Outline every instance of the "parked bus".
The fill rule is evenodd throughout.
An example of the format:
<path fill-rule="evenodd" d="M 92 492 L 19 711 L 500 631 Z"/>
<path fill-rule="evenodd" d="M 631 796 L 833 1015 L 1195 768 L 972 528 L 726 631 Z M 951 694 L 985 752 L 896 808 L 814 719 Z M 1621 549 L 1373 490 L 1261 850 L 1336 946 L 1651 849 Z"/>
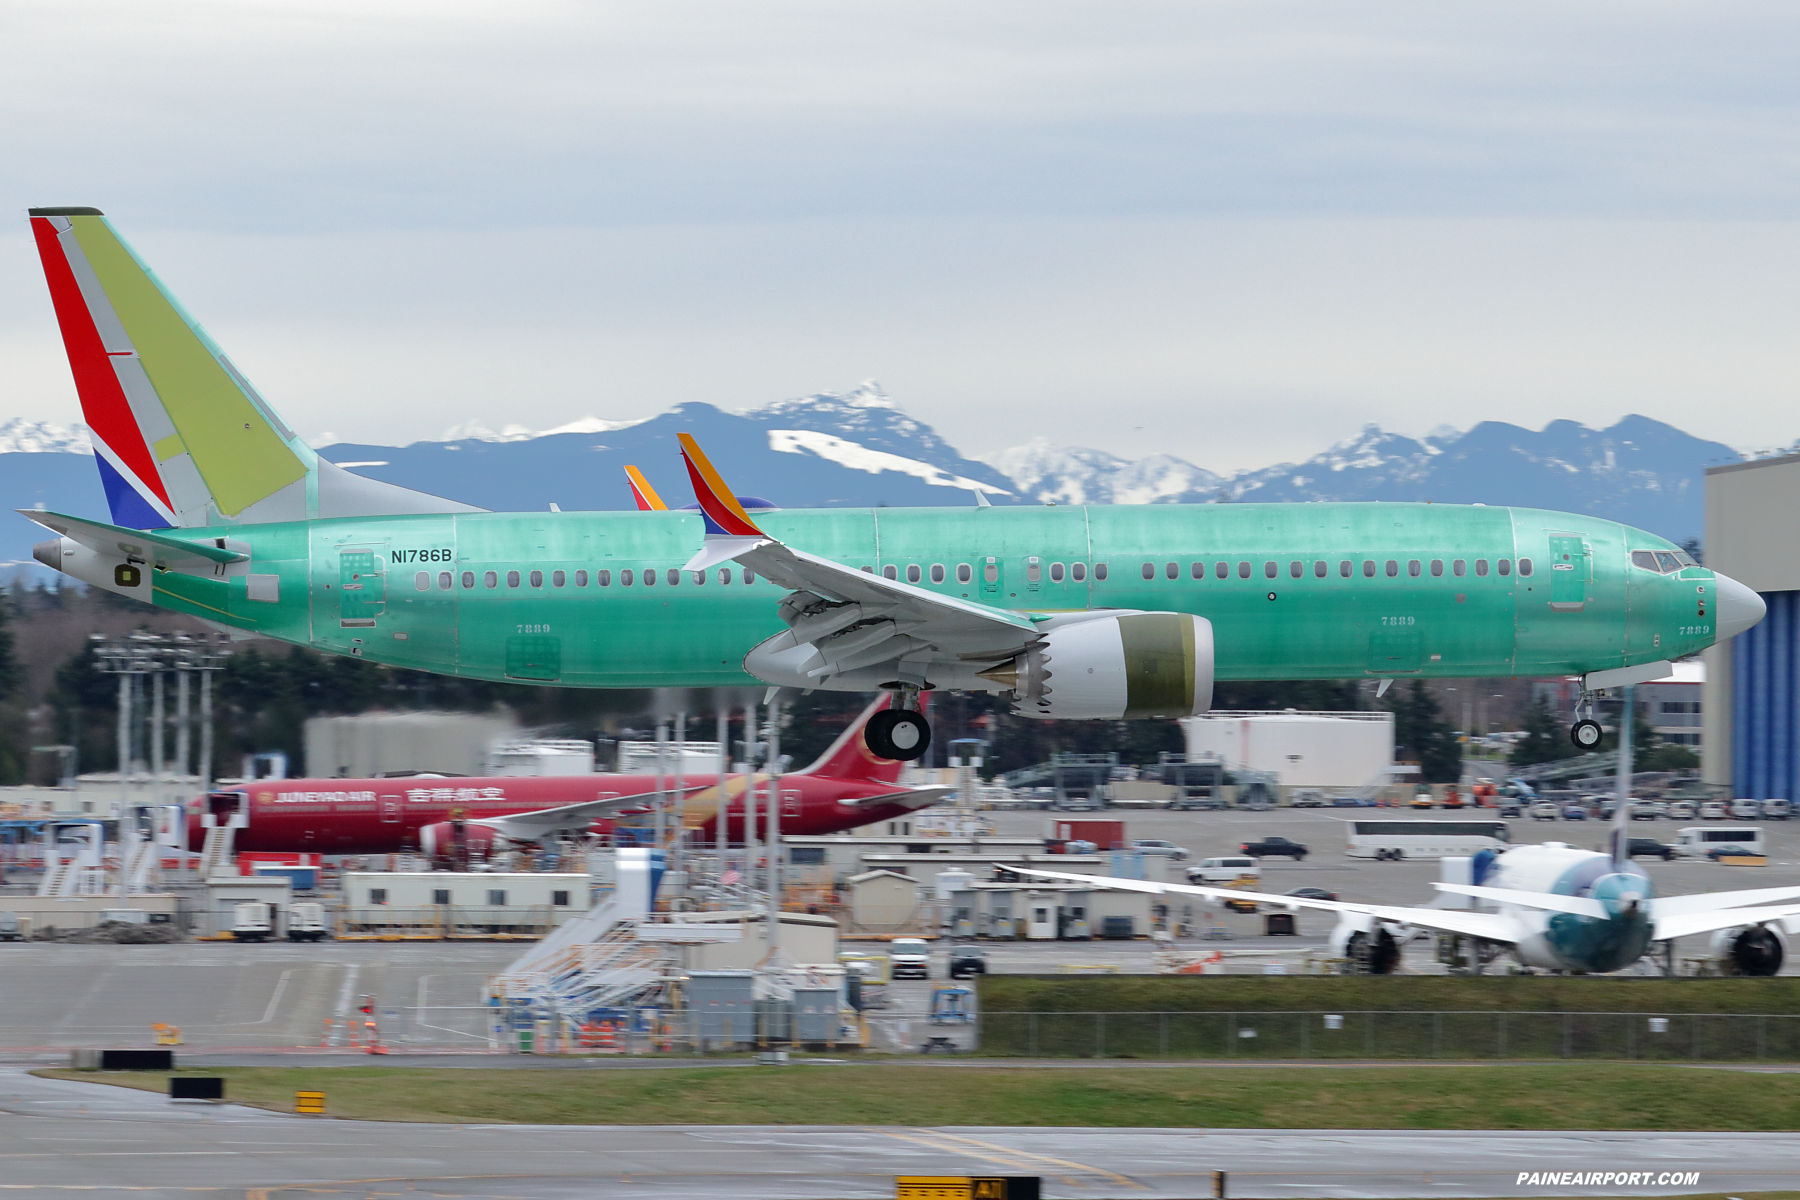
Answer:
<path fill-rule="evenodd" d="M 1348 856 L 1385 860 L 1472 855 L 1483 849 L 1502 851 L 1510 844 L 1509 827 L 1502 820 L 1354 820 L 1349 822 Z"/>
<path fill-rule="evenodd" d="M 1765 855 L 1764 835 L 1761 828 L 1753 826 L 1703 825 L 1680 828 L 1670 844 L 1677 855 L 1686 858 L 1704 858 L 1721 846 L 1746 855 Z"/>

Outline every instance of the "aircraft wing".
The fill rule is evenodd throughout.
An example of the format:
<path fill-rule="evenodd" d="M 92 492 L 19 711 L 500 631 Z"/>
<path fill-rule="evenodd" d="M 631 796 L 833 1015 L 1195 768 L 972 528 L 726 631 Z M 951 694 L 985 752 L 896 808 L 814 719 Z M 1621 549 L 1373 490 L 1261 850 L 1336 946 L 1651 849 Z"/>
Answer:
<path fill-rule="evenodd" d="M 935 805 L 957 790 L 951 787 L 934 785 L 901 789 L 877 795 L 838 801 L 841 806 L 853 808 L 895 802 L 904 802 L 909 809 L 918 809 Z"/>
<path fill-rule="evenodd" d="M 1742 908 L 1726 908 L 1669 915 L 1657 912 L 1654 919 L 1653 939 L 1663 940 L 1740 926 L 1746 926 L 1800 916 L 1800 904 Z"/>
<path fill-rule="evenodd" d="M 995 663 L 1011 658 L 1037 639 L 1037 621 L 1028 616 L 970 602 L 860 570 L 792 548 L 771 537 L 754 524 L 690 435 L 680 434 L 683 453 L 708 526 L 704 546 L 682 569 L 696 572 L 733 559 L 789 591 L 780 612 L 789 629 L 752 651 L 769 669 L 758 674 L 808 682 L 901 660 Z"/>
<path fill-rule="evenodd" d="M 1652 902 L 1652 911 L 1658 919 L 1710 912 L 1715 910 L 1754 904 L 1768 904 L 1791 900 L 1800 901 L 1800 887 L 1781 887 L 1683 895 L 1657 898 Z"/>
<path fill-rule="evenodd" d="M 1508 944 L 1516 942 L 1524 932 L 1514 920 L 1500 915 L 1452 910 L 1322 900 L 1192 884 L 1164 883 L 1041 870 L 996 863 L 996 867 L 1016 873 L 1085 883 L 1093 886 L 1158 894 L 1199 895 L 1209 899 L 1250 901 L 1294 910 L 1304 908 L 1365 917 L 1393 923 L 1441 930 Z"/>
<path fill-rule="evenodd" d="M 467 823 L 489 828 L 513 841 L 532 841 L 554 833 L 584 830 L 595 820 L 607 818 L 623 810 L 639 807 L 654 799 L 657 791 L 643 792 L 501 816 L 469 819 Z M 664 796 L 674 797 L 704 790 L 715 785 L 707 784 L 678 789 L 670 787 L 663 792 Z"/>

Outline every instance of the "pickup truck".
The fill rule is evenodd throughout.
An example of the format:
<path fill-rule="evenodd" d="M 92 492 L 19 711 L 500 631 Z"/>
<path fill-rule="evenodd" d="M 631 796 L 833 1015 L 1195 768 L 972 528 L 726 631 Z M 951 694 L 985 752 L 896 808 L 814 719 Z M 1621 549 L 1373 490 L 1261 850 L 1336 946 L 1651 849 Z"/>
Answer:
<path fill-rule="evenodd" d="M 1257 841 L 1241 844 L 1240 853 L 1254 857 L 1286 856 L 1298 861 L 1304 860 L 1308 852 L 1307 847 L 1279 836 L 1270 836 Z"/>

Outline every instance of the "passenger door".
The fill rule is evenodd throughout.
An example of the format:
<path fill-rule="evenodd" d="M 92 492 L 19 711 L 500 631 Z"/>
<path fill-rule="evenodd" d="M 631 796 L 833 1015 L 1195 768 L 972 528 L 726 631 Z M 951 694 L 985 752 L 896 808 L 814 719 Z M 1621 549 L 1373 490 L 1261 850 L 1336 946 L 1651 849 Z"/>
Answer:
<path fill-rule="evenodd" d="M 1550 585 L 1549 608 L 1556 612 L 1580 612 L 1586 607 L 1588 586 L 1592 580 L 1592 549 L 1581 536 L 1557 531 L 1548 531 Z"/>

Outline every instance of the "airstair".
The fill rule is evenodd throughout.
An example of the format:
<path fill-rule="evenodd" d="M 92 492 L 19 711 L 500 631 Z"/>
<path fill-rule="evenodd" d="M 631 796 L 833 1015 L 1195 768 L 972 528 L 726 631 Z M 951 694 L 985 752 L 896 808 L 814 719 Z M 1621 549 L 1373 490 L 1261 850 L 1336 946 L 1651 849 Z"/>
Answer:
<path fill-rule="evenodd" d="M 1601 777 L 1617 771 L 1619 763 L 1618 751 L 1597 752 L 1508 770 L 1508 778 L 1535 783 L 1557 780 Z"/>
<path fill-rule="evenodd" d="M 228 874 L 233 855 L 235 829 L 230 825 L 207 828 L 202 851 L 200 878 L 207 881 L 219 874 Z"/>
<path fill-rule="evenodd" d="M 148 890 L 152 868 L 157 865 L 162 847 L 150 840 L 141 840 L 131 846 L 128 859 L 121 864 L 126 891 L 130 893 L 141 893 Z"/>
<path fill-rule="evenodd" d="M 57 856 L 48 864 L 40 881 L 37 894 L 41 898 L 63 898 L 75 896 L 82 869 L 82 865 L 78 857 L 61 858 Z"/>

